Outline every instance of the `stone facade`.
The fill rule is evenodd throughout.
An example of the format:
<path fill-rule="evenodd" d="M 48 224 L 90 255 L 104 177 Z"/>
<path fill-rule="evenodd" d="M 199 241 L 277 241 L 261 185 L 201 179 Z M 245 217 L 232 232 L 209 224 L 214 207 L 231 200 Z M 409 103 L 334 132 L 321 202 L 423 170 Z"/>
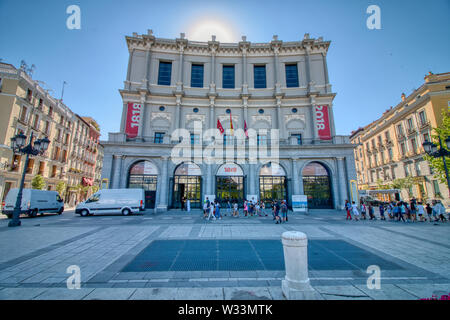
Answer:
<path fill-rule="evenodd" d="M 430 73 L 425 76 L 424 84 L 407 96 L 403 93 L 401 97 L 401 102 L 387 110 L 381 117 L 368 125 L 353 132 L 350 138 L 352 143 L 356 145 L 355 154 L 355 161 L 359 187 L 372 190 L 380 189 L 379 184 L 389 186 L 397 179 L 401 179 L 409 176 L 415 178 L 414 185 L 409 189 L 402 189 L 400 195 L 403 200 L 407 200 L 413 197 L 420 200 L 442 199 L 445 204 L 450 204 L 448 188 L 445 183 L 439 183 L 428 163 L 424 158 L 425 152 L 422 145 L 425 141 L 431 141 L 434 129 L 442 124 L 442 111 L 450 108 L 450 73 L 434 74 Z M 392 196 L 390 200 L 394 200 Z"/>
<path fill-rule="evenodd" d="M 259 198 L 261 189 L 259 175 L 263 162 L 249 163 L 249 139 L 238 140 L 245 127 L 256 130 L 258 137 L 258 148 L 266 144 L 269 154 L 272 146 L 279 144 L 279 156 L 273 161 L 284 169 L 287 202 L 291 204 L 291 195 L 303 195 L 303 170 L 309 162 L 320 163 L 329 174 L 332 208 L 341 208 L 345 200 L 350 198 L 350 180 L 356 180 L 352 146 L 347 136 L 336 136 L 335 132 L 332 103 L 335 96 L 329 83 L 326 56 L 330 42 L 311 38 L 306 33 L 302 41 L 282 42 L 276 35 L 270 43 L 251 43 L 244 37 L 240 43 L 219 43 L 213 39 L 207 42 L 188 41 L 183 34 L 175 40 L 155 38 L 150 29 L 148 34 L 125 37 L 130 52 L 126 82 L 120 91 L 123 101 L 123 111 L 119 133 L 110 133 L 108 141 L 103 141 L 105 155 L 102 176 L 112 188 L 127 188 L 130 183 L 129 175 L 131 167 L 140 161 L 148 161 L 155 166 L 157 185 L 155 207 L 162 210 L 172 207 L 174 202 L 174 173 L 177 167 L 172 158 L 172 150 L 179 141 L 173 131 L 182 128 L 195 135 L 194 123 L 201 124 L 203 130 L 216 128 L 218 119 L 225 130 L 225 135 L 230 135 L 230 119 L 235 133 L 234 143 L 245 148 L 242 158 L 231 161 L 242 169 L 244 180 L 244 196 L 255 195 Z M 215 195 L 218 189 L 216 176 L 221 164 L 208 164 L 194 157 L 191 162 L 196 163 L 201 172 L 201 189 L 202 199 L 207 195 Z M 324 139 L 320 134 L 317 112 L 319 106 L 327 106 L 329 137 Z M 234 70 L 234 87 L 223 88 L 224 66 L 232 66 Z M 136 120 L 137 132 L 131 136 L 129 110 L 134 104 L 141 106 Z M 201 65 L 203 86 L 193 86 L 192 65 Z M 265 85 L 255 88 L 255 66 L 263 66 Z M 170 65 L 170 82 L 160 85 L 162 62 Z M 296 73 L 297 82 L 295 86 L 287 85 L 287 65 L 292 66 Z M 270 129 L 279 129 L 279 140 L 270 136 Z M 209 144 L 201 140 L 194 143 L 204 148 Z"/>

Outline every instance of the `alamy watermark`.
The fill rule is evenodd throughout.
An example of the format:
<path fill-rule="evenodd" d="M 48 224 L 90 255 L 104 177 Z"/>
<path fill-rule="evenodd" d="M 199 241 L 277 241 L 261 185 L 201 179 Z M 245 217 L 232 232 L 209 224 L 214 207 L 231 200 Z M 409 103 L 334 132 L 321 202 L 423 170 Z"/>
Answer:
<path fill-rule="evenodd" d="M 71 274 L 68 278 L 66 282 L 68 290 L 69 289 L 80 289 L 81 287 L 81 271 L 79 266 L 77 265 L 71 265 L 66 269 L 66 273 Z"/>
<path fill-rule="evenodd" d="M 381 29 L 381 10 L 379 6 L 375 5 L 371 5 L 367 8 L 366 13 L 371 15 L 366 19 L 366 25 L 369 30 L 372 30 L 377 29 L 377 30 Z"/>
<path fill-rule="evenodd" d="M 378 290 L 381 289 L 381 270 L 379 266 L 377 265 L 370 265 L 367 269 L 366 273 L 371 274 L 368 278 L 366 284 L 367 284 L 367 288 L 371 290 L 376 289 Z"/>
<path fill-rule="evenodd" d="M 81 10 L 79 6 L 77 5 L 71 5 L 67 7 L 66 12 L 66 13 L 70 15 L 67 19 L 66 21 L 66 25 L 69 30 L 77 29 L 81 29 Z"/>

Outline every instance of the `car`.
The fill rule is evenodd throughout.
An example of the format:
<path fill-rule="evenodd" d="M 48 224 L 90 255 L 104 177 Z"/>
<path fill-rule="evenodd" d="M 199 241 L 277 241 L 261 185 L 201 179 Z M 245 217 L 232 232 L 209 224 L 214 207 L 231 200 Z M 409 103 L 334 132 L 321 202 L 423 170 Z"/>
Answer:
<path fill-rule="evenodd" d="M 22 191 L 21 214 L 25 214 L 32 218 L 36 217 L 40 212 L 41 216 L 45 213 L 55 213 L 62 214 L 64 210 L 64 203 L 57 191 L 52 191 L 32 189 L 23 189 Z M 20 189 L 14 188 L 9 191 L 2 206 L 2 213 L 6 215 L 8 218 L 12 218 L 19 190 Z"/>
<path fill-rule="evenodd" d="M 101 189 L 85 201 L 79 203 L 76 207 L 75 213 L 84 217 L 96 214 L 110 214 L 119 213 L 125 216 L 145 210 L 145 193 L 143 189 L 139 189 Z"/>

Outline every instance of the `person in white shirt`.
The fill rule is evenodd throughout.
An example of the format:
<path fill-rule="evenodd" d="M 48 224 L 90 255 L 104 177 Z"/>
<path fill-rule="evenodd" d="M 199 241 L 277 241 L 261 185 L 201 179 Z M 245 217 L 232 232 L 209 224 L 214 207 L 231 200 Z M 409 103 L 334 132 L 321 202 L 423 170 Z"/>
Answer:
<path fill-rule="evenodd" d="M 445 218 L 445 211 L 446 211 L 444 206 L 443 205 L 440 200 L 437 200 L 436 204 L 433 207 L 433 211 L 437 212 L 436 213 L 437 219 L 436 221 L 440 221 L 438 220 L 440 219 L 442 223 L 448 220 Z"/>
<path fill-rule="evenodd" d="M 357 206 L 353 200 L 352 203 L 352 212 L 354 216 L 356 222 L 357 221 L 360 219 L 358 219 L 359 213 Z"/>
<path fill-rule="evenodd" d="M 417 206 L 417 212 L 419 217 L 419 221 L 422 222 L 426 221 L 426 218 L 424 217 L 425 211 L 424 207 L 422 203 L 423 202 L 419 202 Z"/>

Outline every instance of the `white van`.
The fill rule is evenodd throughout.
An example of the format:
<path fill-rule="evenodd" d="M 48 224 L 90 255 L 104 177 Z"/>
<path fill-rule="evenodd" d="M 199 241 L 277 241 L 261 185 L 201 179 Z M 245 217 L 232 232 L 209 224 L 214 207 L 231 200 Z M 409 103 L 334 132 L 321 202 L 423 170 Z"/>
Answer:
<path fill-rule="evenodd" d="M 39 212 L 42 216 L 44 212 L 61 214 L 64 210 L 64 203 L 57 191 L 53 191 L 30 189 L 23 189 L 22 193 L 21 214 L 26 214 L 31 217 L 36 217 Z M 19 189 L 15 188 L 9 191 L 5 199 L 2 210 L 3 214 L 7 215 L 8 219 L 12 217 Z"/>
<path fill-rule="evenodd" d="M 120 213 L 124 215 L 128 215 L 134 213 L 144 210 L 145 206 L 145 194 L 143 189 L 104 189 L 100 190 L 85 201 L 78 204 L 76 208 L 75 213 L 84 217 L 85 216 L 102 213 Z"/>

